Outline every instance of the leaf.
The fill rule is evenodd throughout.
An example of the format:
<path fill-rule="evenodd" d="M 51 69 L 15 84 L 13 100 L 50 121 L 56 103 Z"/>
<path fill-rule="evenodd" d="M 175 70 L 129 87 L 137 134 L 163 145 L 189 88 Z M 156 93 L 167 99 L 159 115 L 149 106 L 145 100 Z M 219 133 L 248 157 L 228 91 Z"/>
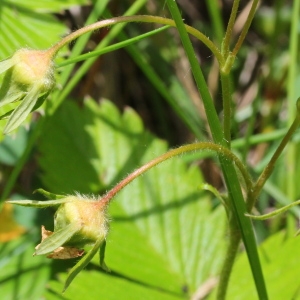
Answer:
<path fill-rule="evenodd" d="M 78 276 L 76 285 L 73 283 L 64 294 L 62 299 L 84 299 L 87 297 L 94 299 L 117 300 L 117 299 L 128 300 L 138 299 L 149 300 L 157 299 L 162 300 L 178 300 L 183 299 L 180 295 L 170 294 L 162 290 L 159 290 L 146 285 L 142 285 L 134 281 L 129 281 L 121 277 L 117 276 L 118 274 L 107 275 L 107 273 L 96 271 L 82 271 Z M 61 285 L 57 282 L 50 282 L 52 296 L 55 292 L 57 299 L 61 299 Z M 66 274 L 60 274 L 59 279 L 63 282 L 66 278 Z"/>
<path fill-rule="evenodd" d="M 0 162 L 7 165 L 12 166 L 14 166 L 20 158 L 24 151 L 27 143 L 28 135 L 28 133 L 22 126 L 16 133 L 13 137 L 8 135 L 4 137 L 3 141 L 0 144 Z M 0 138 L 1 140 L 1 135 Z"/>
<path fill-rule="evenodd" d="M 42 299 L 46 284 L 49 279 L 51 270 L 49 267 L 50 260 L 47 260 L 43 257 L 32 257 L 35 236 L 27 234 L 17 240 L 2 244 L 0 244 L 0 275 L 1 299 L 9 300 L 12 299 Z"/>
<path fill-rule="evenodd" d="M 76 5 L 82 5 L 87 4 L 90 2 L 86 0 L 63 0 L 65 1 L 57 0 L 50 0 L 52 1 L 44 0 L 40 0 L 37 2 L 33 0 L 25 0 L 27 1 L 19 0 L 5 0 L 9 3 L 13 5 L 20 6 L 32 10 L 36 12 L 58 12 L 64 9 L 66 9 Z"/>
<path fill-rule="evenodd" d="M 6 0 L 1 3 L 0 14 L 0 60 L 5 58 L 11 56 L 13 52 L 22 47 L 27 47 L 41 49 L 50 47 L 54 43 L 58 41 L 60 37 L 66 33 L 66 27 L 51 15 L 44 12 L 57 12 L 64 8 L 67 8 L 74 5 L 87 3 L 86 0 L 51 1 L 43 0 L 38 1 L 30 0 Z"/>
<path fill-rule="evenodd" d="M 0 242 L 7 242 L 9 241 L 17 238 L 25 232 L 25 228 L 24 227 L 19 225 L 14 219 L 13 214 L 13 208 L 11 204 L 5 203 L 4 204 L 0 212 Z"/>
<path fill-rule="evenodd" d="M 300 294 L 300 279 L 299 257 L 300 239 L 297 237 L 293 237 L 287 238 L 285 232 L 279 232 L 269 238 L 263 243 L 259 247 L 262 266 L 263 269 L 269 296 L 269 299 L 298 299 Z M 257 296 L 251 275 L 246 255 L 244 253 L 238 257 L 231 276 L 227 298 L 232 300 L 255 299 Z M 216 299 L 213 295 L 210 299 Z"/>
<path fill-rule="evenodd" d="M 201 283 L 218 274 L 226 243 L 224 238 L 225 216 L 223 207 L 213 210 L 207 194 L 197 188 L 203 181 L 197 166 L 187 167 L 180 158 L 174 158 L 151 170 L 129 185 L 118 195 L 110 206 L 109 211 L 112 217 L 111 230 L 108 236 L 105 256 L 108 267 L 119 274 L 121 287 L 128 280 L 128 290 L 134 284 L 136 288 L 155 291 L 162 290 L 166 297 L 184 298 L 195 291 Z M 144 129 L 141 119 L 128 107 L 122 116 L 114 105 L 107 101 L 102 101 L 100 106 L 89 99 L 81 110 L 70 102 L 65 102 L 49 122 L 39 142 L 39 164 L 41 168 L 41 180 L 46 188 L 56 193 L 70 193 L 75 190 L 81 193 L 98 193 L 106 190 L 136 168 L 154 157 L 167 151 L 166 143 L 156 138 Z M 104 299 L 125 299 L 120 295 L 114 298 L 107 294 L 102 294 Z M 75 280 L 70 287 L 76 290 L 81 278 L 79 273 L 79 279 Z M 101 275 L 104 284 L 109 280 L 115 280 L 109 275 Z M 72 299 L 78 299 L 72 292 Z M 87 285 L 85 291 L 90 293 Z M 95 263 L 100 264 L 95 257 Z M 66 294 L 68 298 L 69 289 Z"/>

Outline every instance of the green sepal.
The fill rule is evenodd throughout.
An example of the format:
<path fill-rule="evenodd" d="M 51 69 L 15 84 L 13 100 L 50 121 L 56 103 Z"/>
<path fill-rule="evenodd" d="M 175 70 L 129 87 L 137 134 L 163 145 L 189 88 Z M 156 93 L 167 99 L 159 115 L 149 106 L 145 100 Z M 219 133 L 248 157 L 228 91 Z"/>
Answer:
<path fill-rule="evenodd" d="M 55 206 L 69 202 L 71 202 L 74 200 L 65 198 L 66 199 L 50 200 L 45 200 L 41 201 L 35 200 L 10 200 L 5 202 L 8 203 L 24 206 L 33 207 L 43 208 L 46 207 Z"/>
<path fill-rule="evenodd" d="M 100 247 L 99 252 L 100 266 L 104 271 L 109 272 L 110 272 L 110 270 L 105 263 L 105 254 L 106 244 L 106 240 L 104 240 Z"/>
<path fill-rule="evenodd" d="M 5 113 L 0 116 L 0 120 L 6 119 L 10 117 L 10 116 L 14 110 L 14 109 L 11 110 Z"/>
<path fill-rule="evenodd" d="M 33 88 L 29 91 L 21 102 L 19 106 L 17 106 L 11 115 L 4 129 L 4 134 L 10 133 L 12 131 L 18 127 L 27 117 L 30 113 L 34 106 L 36 105 L 39 93 L 41 92 L 41 88 L 38 84 L 37 86 L 33 86 Z"/>
<path fill-rule="evenodd" d="M 32 109 L 31 112 L 35 111 L 36 110 L 43 104 L 50 93 L 47 93 L 38 98 L 38 99 L 35 105 Z M 0 116 L 0 120 L 6 119 L 10 117 L 10 116 L 13 112 L 16 109 L 13 109 L 1 115 Z M 18 98 L 21 102 L 24 95 L 25 94 L 21 92 L 21 93 L 15 95 L 14 97 L 17 101 Z M 2 99 L 0 102 L 0 106 L 2 106 L 7 103 L 2 103 Z M 13 101 L 9 101 L 9 103 L 11 102 L 15 102 Z"/>
<path fill-rule="evenodd" d="M 66 196 L 64 195 L 59 195 L 43 190 L 45 189 L 38 188 L 40 189 L 36 189 L 33 193 L 39 193 L 46 197 L 47 198 L 51 200 L 62 199 L 62 198 L 66 198 Z"/>
<path fill-rule="evenodd" d="M 38 247 L 35 252 L 34 255 L 41 255 L 48 254 L 52 252 L 66 243 L 75 234 L 81 229 L 81 225 L 78 223 L 72 223 L 61 229 L 55 232 L 50 236 L 44 239 Z"/>
<path fill-rule="evenodd" d="M 81 259 L 79 261 L 71 270 L 69 273 L 64 286 L 63 291 L 64 293 L 73 280 L 82 269 L 89 263 L 96 253 L 103 242 L 103 237 L 100 237 L 95 243 L 91 250 L 87 252 L 87 254 Z"/>
<path fill-rule="evenodd" d="M 38 97 L 38 99 L 36 103 L 32 109 L 31 112 L 35 111 L 36 110 L 43 104 L 49 95 L 51 91 L 51 90 Z"/>

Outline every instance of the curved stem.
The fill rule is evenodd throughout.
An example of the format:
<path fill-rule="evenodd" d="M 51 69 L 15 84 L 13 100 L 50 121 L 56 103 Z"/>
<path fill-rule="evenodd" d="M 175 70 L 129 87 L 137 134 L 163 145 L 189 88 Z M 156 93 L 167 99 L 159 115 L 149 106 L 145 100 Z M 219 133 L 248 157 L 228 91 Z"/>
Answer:
<path fill-rule="evenodd" d="M 271 159 L 261 174 L 256 183 L 254 186 L 254 190 L 251 198 L 247 204 L 248 208 L 248 211 L 251 210 L 254 205 L 256 200 L 262 189 L 266 181 L 270 176 L 272 172 L 276 162 L 280 155 L 291 138 L 293 134 L 298 127 L 300 123 L 300 99 L 298 99 L 297 102 L 297 114 L 294 121 L 278 147 L 273 155 Z"/>
<path fill-rule="evenodd" d="M 116 24 L 121 23 L 128 22 L 138 22 L 155 23 L 177 27 L 174 21 L 170 19 L 156 16 L 144 15 L 136 15 L 134 16 L 122 16 L 100 21 L 86 26 L 80 29 L 75 31 L 62 39 L 48 50 L 54 57 L 59 50 L 67 44 L 84 34 L 93 31 Z M 207 37 L 202 33 L 191 26 L 185 25 L 186 31 L 204 43 L 211 51 L 215 55 L 221 67 L 224 63 L 223 56 L 219 50 L 213 42 Z"/>
<path fill-rule="evenodd" d="M 209 142 L 200 142 L 193 144 L 185 145 L 175 149 L 169 151 L 160 156 L 155 158 L 146 164 L 136 170 L 129 175 L 121 181 L 109 191 L 105 195 L 99 199 L 99 205 L 104 205 L 109 202 L 110 202 L 112 198 L 126 186 L 138 177 L 155 166 L 173 157 L 189 152 L 200 150 L 211 150 L 216 152 L 219 156 L 223 156 L 230 160 L 234 162 L 239 169 L 245 181 L 246 186 L 249 192 L 252 188 L 252 182 L 247 171 L 242 163 L 237 156 L 236 156 L 228 149 L 226 147 Z"/>
<path fill-rule="evenodd" d="M 230 47 L 230 42 L 234 25 L 236 18 L 237 13 L 240 1 L 241 0 L 234 0 L 234 1 L 231 12 L 229 21 L 227 27 L 225 36 L 222 44 L 222 48 L 221 51 L 225 58 L 228 56 Z"/>
<path fill-rule="evenodd" d="M 282 213 L 290 209 L 291 208 L 300 204 L 300 200 L 298 200 L 290 204 L 278 209 L 266 214 L 262 215 L 257 215 L 245 214 L 246 216 L 252 218 L 250 219 L 260 220 L 264 220 L 277 216 L 277 215 Z"/>
<path fill-rule="evenodd" d="M 248 15 L 245 23 L 241 33 L 235 46 L 232 52 L 232 56 L 236 56 L 241 46 L 242 45 L 247 34 L 251 24 L 254 17 L 255 13 L 259 0 L 253 0 L 253 2 L 250 11 Z"/>

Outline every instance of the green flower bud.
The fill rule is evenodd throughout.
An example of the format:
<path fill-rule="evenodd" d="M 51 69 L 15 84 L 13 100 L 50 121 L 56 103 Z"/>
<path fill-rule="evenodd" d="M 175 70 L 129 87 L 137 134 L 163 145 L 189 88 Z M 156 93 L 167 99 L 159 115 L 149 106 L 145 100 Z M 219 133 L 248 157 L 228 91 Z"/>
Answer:
<path fill-rule="evenodd" d="M 43 51 L 24 49 L 20 49 L 9 59 L 0 62 L 0 74 L 5 73 L 0 90 L 0 107 L 1 107 L 7 104 L 22 100 L 21 104 L 14 110 L 10 112 L 10 116 L 3 133 L 8 133 L 15 129 L 24 121 L 31 111 L 42 104 L 48 94 L 54 86 L 55 82 L 54 77 L 54 72 L 53 53 L 50 51 Z M 39 97 L 42 101 L 38 102 Z"/>
<path fill-rule="evenodd" d="M 78 249 L 86 246 L 93 245 L 97 242 L 103 242 L 107 236 L 108 230 L 108 220 L 106 212 L 106 206 L 101 205 L 100 201 L 79 195 L 73 196 L 67 196 L 61 200 L 65 202 L 60 205 L 55 215 L 54 224 L 54 231 L 53 233 L 42 228 L 42 241 L 36 248 L 35 255 L 39 255 L 48 254 L 48 257 L 53 258 L 58 258 L 53 256 L 53 253 L 56 253 L 62 246 L 66 251 L 70 251 L 71 247 L 77 247 L 73 249 Z M 74 257 L 73 255 L 68 258 Z"/>
<path fill-rule="evenodd" d="M 65 245 L 72 245 L 82 247 L 93 244 L 97 240 L 100 238 L 103 240 L 105 239 L 108 232 L 108 222 L 106 214 L 106 207 L 99 207 L 99 201 L 95 201 L 94 199 L 89 199 L 84 196 L 79 195 L 75 196 L 70 196 L 65 198 L 68 202 L 60 206 L 56 213 L 54 227 L 54 231 L 60 230 L 70 224 L 77 224 L 81 227 L 77 232 Z"/>
<path fill-rule="evenodd" d="M 53 200 L 44 201 L 28 200 L 12 200 L 7 202 L 14 204 L 31 207 L 37 207 L 41 208 L 53 206 L 58 206 L 55 216 L 54 225 L 54 232 L 46 230 L 42 225 L 42 242 L 36 246 L 34 255 L 47 255 L 48 258 L 59 259 L 66 259 L 79 257 L 83 256 L 70 271 L 65 283 L 64 290 L 66 289 L 77 275 L 91 260 L 99 251 L 100 267 L 106 271 L 109 271 L 105 263 L 106 237 L 108 233 L 108 220 L 106 212 L 108 202 L 102 198 L 88 197 L 77 194 L 74 196 L 65 196 L 53 194 L 40 189 L 36 191 Z M 79 249 L 86 246 L 90 246 L 85 255 L 83 249 Z"/>

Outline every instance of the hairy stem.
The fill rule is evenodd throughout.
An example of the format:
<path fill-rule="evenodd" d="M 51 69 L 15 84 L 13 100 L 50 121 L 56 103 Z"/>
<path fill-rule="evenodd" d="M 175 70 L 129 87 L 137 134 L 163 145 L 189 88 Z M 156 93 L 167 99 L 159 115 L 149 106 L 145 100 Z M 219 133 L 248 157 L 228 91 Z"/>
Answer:
<path fill-rule="evenodd" d="M 300 99 L 298 99 L 297 102 L 297 114 L 294 121 L 278 147 L 273 155 L 271 159 L 261 174 L 256 183 L 254 186 L 254 191 L 251 198 L 247 204 L 248 208 L 248 211 L 251 210 L 254 205 L 256 200 L 262 189 L 265 183 L 271 174 L 274 168 L 276 162 L 287 144 L 298 127 L 300 123 Z"/>
<path fill-rule="evenodd" d="M 160 156 L 155 158 L 146 164 L 134 171 L 115 186 L 102 197 L 99 200 L 99 205 L 104 205 L 109 202 L 110 202 L 112 198 L 126 186 L 138 177 L 155 166 L 173 157 L 189 152 L 200 150 L 210 150 L 216 152 L 219 156 L 223 156 L 228 159 L 234 162 L 237 167 L 240 171 L 245 181 L 246 186 L 248 191 L 252 189 L 252 182 L 247 171 L 244 166 L 239 159 L 230 150 L 223 146 L 208 142 L 200 142 L 193 144 L 185 145 L 175 149 L 169 151 Z"/>
<path fill-rule="evenodd" d="M 255 13 L 259 0 L 253 0 L 253 2 L 248 16 L 241 33 L 235 46 L 232 52 L 233 56 L 236 56 L 241 46 L 242 45 L 247 34 L 251 24 L 254 17 Z"/>
<path fill-rule="evenodd" d="M 53 56 L 55 56 L 59 50 L 67 44 L 84 34 L 93 31 L 106 27 L 120 23 L 128 22 L 139 22 L 154 23 L 176 27 L 175 22 L 170 19 L 156 16 L 144 15 L 137 15 L 133 16 L 122 16 L 100 21 L 86 26 L 80 29 L 73 32 L 65 37 L 49 49 L 48 51 L 52 53 Z M 211 51 L 215 56 L 221 66 L 225 63 L 222 55 L 220 51 L 212 41 L 202 33 L 191 26 L 185 25 L 186 31 L 204 43 Z"/>
<path fill-rule="evenodd" d="M 224 137 L 226 141 L 228 148 L 230 148 L 231 140 L 231 105 L 232 101 L 231 92 L 231 85 L 230 78 L 229 74 L 225 74 L 221 72 L 220 74 L 221 78 L 222 93 L 223 103 L 223 123 Z"/>
<path fill-rule="evenodd" d="M 228 56 L 230 47 L 230 42 L 234 25 L 236 18 L 237 13 L 240 1 L 241 0 L 234 0 L 234 1 L 231 12 L 227 27 L 225 36 L 223 40 L 222 47 L 221 51 L 225 58 Z"/>

